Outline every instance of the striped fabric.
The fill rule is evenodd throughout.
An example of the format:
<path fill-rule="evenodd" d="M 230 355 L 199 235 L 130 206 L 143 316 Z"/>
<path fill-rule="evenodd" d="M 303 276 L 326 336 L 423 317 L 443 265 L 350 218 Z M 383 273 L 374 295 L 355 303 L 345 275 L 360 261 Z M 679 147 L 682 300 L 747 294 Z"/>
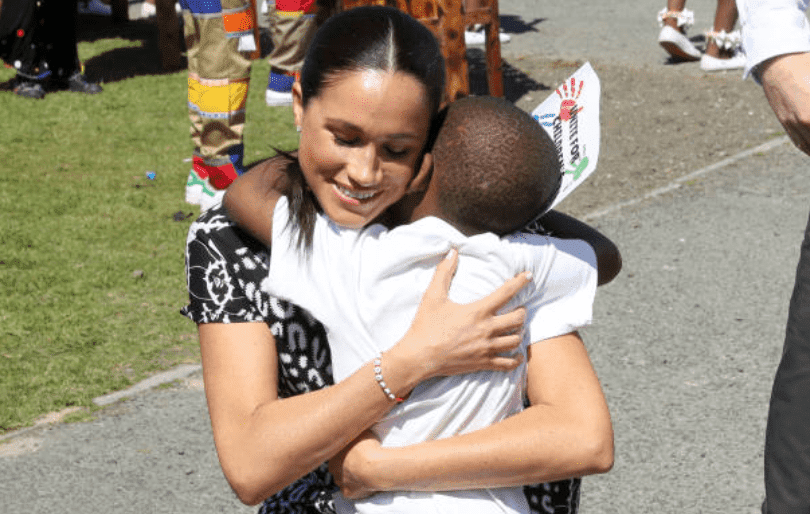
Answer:
<path fill-rule="evenodd" d="M 243 170 L 243 134 L 250 80 L 251 60 L 251 49 L 257 46 L 254 36 L 254 15 L 250 0 L 180 0 L 184 18 L 184 34 L 188 49 L 188 104 L 192 140 L 194 144 L 193 164 L 188 186 L 202 185 L 203 191 L 209 194 L 210 188 L 225 189 Z M 255 44 L 245 45 L 245 40 Z"/>

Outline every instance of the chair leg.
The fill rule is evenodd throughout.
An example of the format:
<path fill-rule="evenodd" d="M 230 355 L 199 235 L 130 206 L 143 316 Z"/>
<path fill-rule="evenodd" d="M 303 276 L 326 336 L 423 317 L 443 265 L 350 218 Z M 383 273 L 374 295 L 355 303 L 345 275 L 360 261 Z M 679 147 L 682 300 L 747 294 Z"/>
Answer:
<path fill-rule="evenodd" d="M 491 21 L 486 27 L 486 52 L 488 89 L 491 96 L 500 97 L 504 97 L 502 64 L 501 55 L 500 30 L 498 0 L 490 0 L 490 5 Z"/>
<path fill-rule="evenodd" d="M 181 66 L 181 37 L 174 5 L 174 0 L 156 0 L 157 19 L 159 34 L 159 46 L 162 66 L 164 70 L 171 71 L 178 70 Z"/>
<path fill-rule="evenodd" d="M 441 18 L 441 30 L 443 37 L 440 38 L 442 49 L 446 62 L 446 88 L 447 100 L 452 101 L 470 94 L 469 80 L 469 73 L 466 52 L 466 44 L 464 39 L 465 21 L 463 13 L 462 0 L 443 0 L 444 14 Z"/>

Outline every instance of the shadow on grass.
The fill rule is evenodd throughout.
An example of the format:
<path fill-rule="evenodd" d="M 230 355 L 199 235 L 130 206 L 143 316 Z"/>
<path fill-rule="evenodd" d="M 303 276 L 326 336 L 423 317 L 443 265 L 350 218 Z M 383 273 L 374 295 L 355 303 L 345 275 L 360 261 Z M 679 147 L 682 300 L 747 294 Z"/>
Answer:
<path fill-rule="evenodd" d="M 83 42 L 91 42 L 106 39 L 114 39 L 118 38 L 140 44 L 136 46 L 121 47 L 106 51 L 85 61 L 85 74 L 89 80 L 107 83 L 120 81 L 137 76 L 171 74 L 178 70 L 166 70 L 162 69 L 158 41 L 159 32 L 155 18 L 131 20 L 123 23 L 116 23 L 108 16 L 79 15 L 78 28 L 78 41 Z M 181 56 L 181 69 L 187 66 L 185 56 Z M 182 35 L 182 19 L 178 17 L 178 27 Z"/>

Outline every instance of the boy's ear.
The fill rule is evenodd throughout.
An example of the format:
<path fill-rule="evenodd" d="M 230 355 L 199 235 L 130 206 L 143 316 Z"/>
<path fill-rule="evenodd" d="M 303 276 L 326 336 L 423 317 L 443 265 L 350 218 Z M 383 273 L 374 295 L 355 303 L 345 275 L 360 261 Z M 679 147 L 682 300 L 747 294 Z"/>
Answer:
<path fill-rule="evenodd" d="M 302 89 L 299 81 L 297 79 L 293 84 L 292 88 L 293 104 L 294 122 L 297 127 L 301 127 L 303 120 L 303 108 Z"/>
<path fill-rule="evenodd" d="M 433 168 L 433 159 L 431 153 L 425 153 L 422 158 L 421 164 L 416 174 L 409 184 L 406 194 L 423 191 L 427 189 Z"/>

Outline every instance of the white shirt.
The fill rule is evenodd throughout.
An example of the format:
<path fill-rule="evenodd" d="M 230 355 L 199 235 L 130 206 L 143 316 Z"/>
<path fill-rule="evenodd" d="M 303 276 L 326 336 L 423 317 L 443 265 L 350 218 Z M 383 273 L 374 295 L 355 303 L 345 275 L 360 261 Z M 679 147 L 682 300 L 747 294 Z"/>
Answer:
<path fill-rule="evenodd" d="M 325 325 L 330 346 L 335 380 L 339 382 L 400 340 L 412 324 L 419 304 L 439 262 L 453 246 L 459 250 L 459 264 L 448 295 L 452 301 L 464 304 L 479 300 L 522 271 L 532 271 L 534 280 L 503 308 L 508 311 L 525 304 L 528 318 L 524 340 L 519 350 L 525 355 L 527 344 L 572 332 L 590 323 L 597 276 L 594 252 L 586 242 L 519 233 L 502 239 L 490 233 L 467 237 L 445 222 L 433 216 L 389 230 L 378 224 L 359 230 L 343 229 L 321 214 L 316 219 L 310 256 L 299 252 L 289 229 L 286 197 L 277 203 L 273 220 L 273 242 L 270 264 L 270 293 L 301 306 Z M 372 428 L 384 447 L 402 446 L 449 437 L 483 428 L 522 410 L 526 370 L 525 364 L 510 372 L 481 372 L 429 380 L 416 387 L 407 399 Z M 336 497 L 339 512 L 386 513 L 396 512 L 529 513 L 522 487 L 432 493 L 378 493 L 365 500 L 351 502 Z"/>
<path fill-rule="evenodd" d="M 742 34 L 742 41 L 747 60 L 744 72 L 744 78 L 751 74 L 755 67 L 767 60 L 779 55 L 810 51 L 810 28 L 806 14 L 810 0 L 737 0 Z"/>

